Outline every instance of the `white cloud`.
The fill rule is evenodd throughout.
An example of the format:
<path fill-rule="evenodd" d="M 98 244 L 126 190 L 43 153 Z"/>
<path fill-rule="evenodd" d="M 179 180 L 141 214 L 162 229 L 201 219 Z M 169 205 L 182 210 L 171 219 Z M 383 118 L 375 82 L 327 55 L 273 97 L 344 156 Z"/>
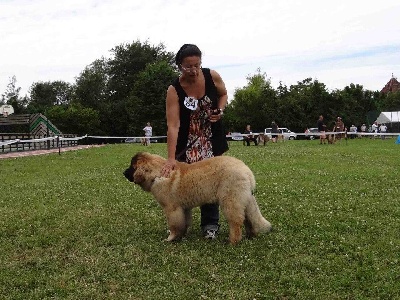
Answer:
<path fill-rule="evenodd" d="M 11 76 L 16 75 L 18 84 L 25 94 L 33 82 L 59 80 L 71 82 L 88 65 L 96 59 L 110 55 L 109 50 L 122 43 L 147 40 L 152 44 L 163 42 L 169 51 L 176 52 L 183 43 L 196 43 L 204 53 L 203 65 L 213 67 L 222 74 L 231 96 L 235 88 L 246 84 L 246 75 L 254 73 L 259 66 L 276 83 L 280 81 L 288 85 L 309 77 L 317 78 L 331 88 L 342 88 L 352 82 L 362 84 L 368 89 L 380 89 L 390 78 L 392 71 L 397 77 L 400 73 L 399 63 L 400 51 L 400 27 L 397 20 L 400 12 L 398 1 L 388 0 L 379 2 L 354 0 L 350 1 L 339 0 L 317 1 L 312 0 L 298 1 L 294 0 L 272 1 L 255 0 L 251 1 L 228 0 L 220 1 L 205 0 L 200 2 L 192 0 L 178 1 L 170 0 L 136 1 L 128 0 L 110 1 L 80 0 L 61 1 L 45 0 L 0 0 L 0 94 L 4 90 Z M 381 49 L 393 49 L 388 52 Z"/>

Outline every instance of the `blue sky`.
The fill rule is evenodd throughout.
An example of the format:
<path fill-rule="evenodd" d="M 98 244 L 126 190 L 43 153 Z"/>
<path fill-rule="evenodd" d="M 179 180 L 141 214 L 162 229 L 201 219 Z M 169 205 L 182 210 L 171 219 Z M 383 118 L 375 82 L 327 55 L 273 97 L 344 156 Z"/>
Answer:
<path fill-rule="evenodd" d="M 400 76 L 400 2 L 396 0 L 372 1 L 348 0 L 304 1 L 290 0 L 275 1 L 269 0 L 254 0 L 250 1 L 228 0 L 179 1 L 154 0 L 150 1 L 124 0 L 115 1 L 77 0 L 62 1 L 44 0 L 0 0 L 0 93 L 4 92 L 10 77 L 15 75 L 23 96 L 33 82 L 60 80 L 71 82 L 88 65 L 96 59 L 110 56 L 109 50 L 120 44 L 140 40 L 156 45 L 162 42 L 169 51 L 176 52 L 183 43 L 196 43 L 203 52 L 203 66 L 214 68 L 224 79 L 231 99 L 235 89 L 247 85 L 246 76 L 255 73 L 258 68 L 265 72 L 275 87 L 280 82 L 289 86 L 308 77 L 324 82 L 329 89 L 341 89 L 351 83 L 362 84 L 366 89 L 379 90 L 387 83 L 393 73 L 395 77 Z"/>

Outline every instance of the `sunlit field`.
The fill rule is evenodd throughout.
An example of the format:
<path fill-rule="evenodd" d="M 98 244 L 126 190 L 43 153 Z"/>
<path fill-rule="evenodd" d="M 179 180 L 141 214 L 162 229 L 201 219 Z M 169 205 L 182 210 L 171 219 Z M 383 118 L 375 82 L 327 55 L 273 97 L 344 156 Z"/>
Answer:
<path fill-rule="evenodd" d="M 273 232 L 250 240 L 244 239 L 237 247 L 226 244 L 228 229 L 225 219 L 221 218 L 221 229 L 217 241 L 202 240 L 199 225 L 199 209 L 194 209 L 194 225 L 185 239 L 176 243 L 166 243 L 167 229 L 162 211 L 152 196 L 126 180 L 122 174 L 136 152 L 144 150 L 166 156 L 166 144 L 153 144 L 149 147 L 133 144 L 109 145 L 99 148 L 32 157 L 0 160 L 0 299 L 400 299 L 400 190 L 399 186 L 400 146 L 395 144 L 394 139 L 376 140 L 365 138 L 338 142 L 334 145 L 319 145 L 318 141 L 290 141 L 264 146 L 245 146 L 240 142 L 231 142 L 228 154 L 243 160 L 253 171 L 257 180 L 256 197 L 263 215 L 275 226 Z"/>

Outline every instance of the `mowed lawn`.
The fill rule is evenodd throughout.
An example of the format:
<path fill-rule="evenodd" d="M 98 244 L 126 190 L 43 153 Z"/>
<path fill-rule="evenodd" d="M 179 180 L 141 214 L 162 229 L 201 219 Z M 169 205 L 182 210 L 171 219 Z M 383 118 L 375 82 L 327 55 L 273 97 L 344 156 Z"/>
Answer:
<path fill-rule="evenodd" d="M 291 141 L 263 146 L 243 146 L 241 142 L 232 142 L 228 154 L 243 160 L 254 172 L 257 182 L 255 194 L 263 215 L 274 225 L 274 232 L 249 240 L 245 239 L 237 246 L 227 245 L 228 227 L 222 216 L 220 235 L 216 241 L 203 240 L 199 228 L 199 208 L 194 209 L 194 224 L 186 238 L 179 243 L 166 243 L 167 229 L 163 213 L 153 197 L 125 179 L 122 174 L 136 151 L 147 151 L 166 156 L 166 144 L 156 144 L 146 147 L 136 144 L 109 145 L 99 148 L 32 157 L 0 160 L 0 299 L 400 299 L 400 190 L 399 186 L 400 148 L 392 139 L 382 141 L 367 138 L 345 141 L 332 145 L 319 145 L 317 141 Z"/>

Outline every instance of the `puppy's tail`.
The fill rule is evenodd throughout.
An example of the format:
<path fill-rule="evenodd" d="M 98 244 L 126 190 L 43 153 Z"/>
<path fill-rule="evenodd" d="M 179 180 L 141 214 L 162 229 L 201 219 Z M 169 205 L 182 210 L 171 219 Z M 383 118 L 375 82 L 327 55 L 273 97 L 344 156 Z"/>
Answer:
<path fill-rule="evenodd" d="M 271 223 L 265 219 L 262 215 L 260 211 L 257 203 L 255 198 L 252 194 L 251 197 L 250 201 L 249 201 L 245 211 L 245 222 L 248 226 L 247 230 L 247 234 L 251 236 L 255 236 L 259 234 L 259 233 L 263 233 L 271 231 L 272 227 Z"/>

